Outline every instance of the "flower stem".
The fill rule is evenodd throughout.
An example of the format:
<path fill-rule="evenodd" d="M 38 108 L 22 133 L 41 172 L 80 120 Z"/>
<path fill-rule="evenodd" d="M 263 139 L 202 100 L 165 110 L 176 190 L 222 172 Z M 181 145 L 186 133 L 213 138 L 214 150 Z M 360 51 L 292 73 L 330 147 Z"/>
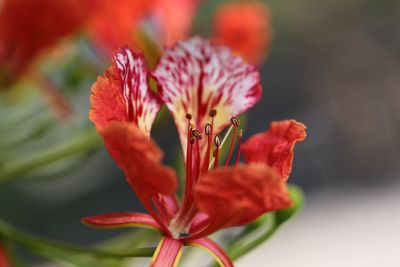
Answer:
<path fill-rule="evenodd" d="M 279 226 L 275 221 L 268 230 L 263 234 L 249 243 L 244 245 L 237 248 L 229 249 L 228 252 L 232 260 L 235 260 L 246 254 L 267 240 L 272 236 L 279 227 Z"/>
<path fill-rule="evenodd" d="M 83 153 L 88 152 L 95 148 L 100 147 L 102 143 L 100 138 L 94 129 L 89 129 L 77 136 L 75 136 L 66 142 L 61 145 L 56 146 L 42 153 L 37 154 L 10 164 L 4 164 L 0 169 L 0 182 L 4 182 L 10 180 L 14 178 L 20 177 L 29 172 L 57 161 L 79 153 Z"/>
<path fill-rule="evenodd" d="M 137 248 L 128 252 L 114 252 L 84 247 L 79 246 L 51 240 L 40 237 L 18 230 L 10 225 L 1 220 L 0 221 L 0 238 L 11 240 L 27 247 L 35 251 L 45 251 L 47 250 L 52 251 L 56 250 L 76 254 L 84 254 L 93 256 L 98 257 L 115 258 L 136 257 L 151 257 L 156 249 L 152 247 L 146 248 Z"/>

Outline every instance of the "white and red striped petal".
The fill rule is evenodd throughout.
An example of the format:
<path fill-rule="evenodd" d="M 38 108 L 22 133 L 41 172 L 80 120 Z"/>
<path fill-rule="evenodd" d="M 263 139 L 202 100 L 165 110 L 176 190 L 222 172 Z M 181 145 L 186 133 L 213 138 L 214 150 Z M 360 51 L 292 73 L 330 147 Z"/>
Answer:
<path fill-rule="evenodd" d="M 259 99 L 261 95 L 261 90 L 259 73 L 254 66 L 245 63 L 240 57 L 236 56 L 226 47 L 214 44 L 199 37 L 195 37 L 188 40 L 179 42 L 174 46 L 165 50 L 156 68 L 152 74 L 158 82 L 160 97 L 166 104 L 173 116 L 181 138 L 182 147 L 186 149 L 187 123 L 186 114 L 191 114 L 195 128 L 203 132 L 205 124 L 210 121 L 209 113 L 213 108 L 218 112 L 214 120 L 214 132 L 218 133 L 229 123 L 232 116 L 237 116 L 252 107 Z"/>
<path fill-rule="evenodd" d="M 161 106 L 161 102 L 157 95 L 151 91 L 148 85 L 148 71 L 146 63 L 142 53 L 133 51 L 127 47 L 123 47 L 116 50 L 113 55 L 113 64 L 101 78 L 100 76 L 92 88 L 91 105 L 90 117 L 98 129 L 102 129 L 112 121 L 127 122 L 134 122 L 148 137 L 157 112 L 158 112 Z"/>

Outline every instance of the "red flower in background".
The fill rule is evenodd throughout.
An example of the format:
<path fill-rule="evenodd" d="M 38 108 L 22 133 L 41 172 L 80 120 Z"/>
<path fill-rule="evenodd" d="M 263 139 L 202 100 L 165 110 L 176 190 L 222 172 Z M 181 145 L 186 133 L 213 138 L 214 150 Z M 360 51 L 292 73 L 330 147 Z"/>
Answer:
<path fill-rule="evenodd" d="M 190 29 L 197 5 L 198 0 L 122 0 L 118 1 L 110 0 L 97 0 L 94 5 L 93 14 L 89 20 L 89 33 L 99 47 L 107 52 L 111 52 L 116 48 L 124 44 L 128 44 L 133 47 L 143 49 L 145 45 L 142 34 L 145 31 L 153 40 L 157 45 L 169 45 L 186 36 Z"/>
<path fill-rule="evenodd" d="M 9 260 L 1 243 L 0 244 L 0 267 L 11 267 L 11 264 Z"/>
<path fill-rule="evenodd" d="M 228 46 L 234 51 L 238 53 L 248 61 L 254 64 L 260 64 L 263 60 L 268 52 L 272 37 L 271 20 L 270 12 L 267 6 L 260 2 L 248 2 L 227 3 L 221 6 L 215 13 L 213 23 L 213 39 L 218 43 Z"/>
<path fill-rule="evenodd" d="M 85 223 L 99 227 L 125 227 L 138 226 L 154 228 L 162 232 L 163 236 L 150 266 L 174 266 L 178 261 L 181 249 L 186 245 L 199 246 L 213 254 L 221 266 L 234 266 L 223 250 L 207 236 L 222 228 L 243 225 L 251 222 L 266 212 L 286 208 L 291 205 L 286 186 L 287 176 L 290 172 L 294 143 L 305 139 L 305 125 L 294 121 L 275 122 L 270 130 L 260 136 L 256 135 L 242 146 L 242 134 L 237 116 L 251 108 L 260 98 L 261 90 L 258 71 L 222 46 L 212 44 L 202 38 L 194 38 L 178 43 L 165 51 L 151 75 L 158 81 L 159 93 L 152 92 L 148 86 L 148 71 L 143 55 L 125 47 L 114 51 L 112 65 L 103 76 L 99 78 L 92 88 L 90 117 L 101 135 L 110 154 L 124 171 L 128 182 L 150 214 L 124 212 L 107 214 L 83 219 Z M 174 170 L 162 164 L 163 153 L 150 136 L 151 127 L 157 113 L 164 102 L 173 116 L 179 133 L 185 161 L 185 191 L 182 203 L 175 196 L 178 184 Z M 230 124 L 229 131 L 233 131 L 229 152 L 224 162 L 220 162 L 219 152 L 226 139 L 221 140 L 218 134 Z M 239 163 L 242 148 L 248 163 Z M 233 158 L 234 143 L 238 141 L 238 154 Z"/>
<path fill-rule="evenodd" d="M 39 53 L 53 45 L 62 38 L 76 31 L 84 22 L 86 15 L 84 1 L 78 0 L 4 0 L 0 8 L 0 83 L 9 83 L 16 79 L 23 74 L 33 60 L 37 57 Z"/>
<path fill-rule="evenodd" d="M 154 4 L 154 0 L 121 0 L 117 1 L 111 0 L 96 0 L 93 7 L 92 14 L 88 21 L 88 27 L 89 33 L 96 44 L 97 45 L 106 51 L 111 51 L 118 46 L 127 43 L 136 47 L 137 47 L 138 39 L 137 32 L 140 26 L 140 23 L 149 13 Z"/>

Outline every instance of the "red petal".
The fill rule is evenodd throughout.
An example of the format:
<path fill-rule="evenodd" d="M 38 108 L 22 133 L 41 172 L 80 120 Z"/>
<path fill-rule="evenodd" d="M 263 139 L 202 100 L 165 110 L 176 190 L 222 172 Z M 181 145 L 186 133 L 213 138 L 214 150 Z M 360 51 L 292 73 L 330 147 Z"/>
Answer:
<path fill-rule="evenodd" d="M 249 223 L 257 218 L 266 212 L 277 210 L 289 207 L 291 203 L 286 185 L 286 183 L 278 173 L 270 167 L 254 164 L 240 165 L 230 168 L 221 168 L 204 175 L 197 186 L 195 195 L 197 204 L 200 210 L 209 216 L 210 225 L 200 236 L 208 235 L 221 228 L 241 225 Z"/>
<path fill-rule="evenodd" d="M 75 32 L 85 21 L 88 2 L 84 0 L 15 0 L 9 0 L 5 1 L 0 1 L 0 68 L 15 78 L 27 69 L 36 56 L 45 49 L 49 48 L 62 38 Z"/>
<path fill-rule="evenodd" d="M 234 266 L 231 260 L 224 250 L 216 243 L 210 239 L 208 238 L 203 238 L 199 239 L 187 242 L 187 245 L 191 246 L 195 246 L 205 250 L 211 254 L 215 259 L 219 265 L 221 267 L 232 267 Z"/>
<path fill-rule="evenodd" d="M 271 40 L 272 31 L 271 26 L 271 20 L 270 11 L 264 3 L 251 1 L 252 2 L 237 2 L 227 3 L 223 5 L 216 11 L 213 22 L 214 39 L 219 43 L 230 47 L 234 51 L 238 53 L 251 63 L 256 64 L 261 63 L 268 51 Z"/>
<path fill-rule="evenodd" d="M 178 201 L 176 196 L 170 196 L 162 195 L 158 194 L 154 199 L 153 197 L 154 204 L 159 212 L 164 221 L 168 221 L 168 222 L 176 215 L 179 210 L 179 206 Z"/>
<path fill-rule="evenodd" d="M 191 28 L 197 6 L 199 1 L 197 0 L 157 0 L 155 6 L 154 4 L 153 17 L 158 27 L 159 34 L 163 35 L 161 39 L 162 43 L 169 46 L 182 39 L 187 36 Z"/>
<path fill-rule="evenodd" d="M 96 127 L 100 130 L 113 121 L 124 122 L 132 122 L 139 126 L 142 131 L 148 135 L 150 134 L 151 127 L 156 115 L 160 108 L 161 103 L 156 94 L 149 89 L 147 82 L 148 75 L 146 62 L 142 54 L 134 52 L 130 49 L 126 47 L 117 49 L 113 55 L 113 65 L 108 69 L 104 75 L 100 77 L 92 87 L 90 119 L 95 123 Z"/>
<path fill-rule="evenodd" d="M 110 213 L 97 216 L 83 218 L 82 221 L 86 224 L 96 227 L 105 228 L 117 228 L 134 227 L 138 227 L 151 228 L 157 230 L 161 230 L 159 225 L 150 215 L 142 213 L 123 212 L 121 213 Z"/>
<path fill-rule="evenodd" d="M 164 237 L 160 242 L 157 248 L 155 253 L 154 253 L 152 261 L 150 265 L 152 267 L 176 267 L 178 264 L 181 254 L 183 248 L 183 244 L 181 242 L 174 239 L 168 237 Z"/>
<path fill-rule="evenodd" d="M 177 188 L 177 181 L 175 173 L 173 169 L 162 165 L 161 161 L 163 156 L 162 152 L 159 148 L 153 141 L 148 139 L 145 135 L 139 128 L 132 124 L 112 123 L 108 127 L 101 131 L 108 151 L 125 173 L 129 182 L 140 197 L 145 195 L 154 196 L 158 194 L 169 195 L 174 195 Z"/>
<path fill-rule="evenodd" d="M 180 135 L 182 147 L 186 149 L 186 141 L 187 124 L 186 113 L 191 114 L 196 129 L 203 131 L 206 123 L 210 121 L 209 113 L 211 109 L 217 109 L 217 114 L 214 121 L 214 132 L 218 133 L 229 123 L 232 116 L 236 116 L 244 112 L 254 105 L 259 100 L 261 93 L 259 72 L 252 66 L 245 63 L 241 58 L 234 56 L 228 48 L 213 44 L 202 38 L 196 37 L 188 40 L 179 42 L 171 48 L 165 50 L 153 74 L 159 85 L 160 96 L 167 106 L 173 116 Z"/>
<path fill-rule="evenodd" d="M 277 169 L 282 176 L 287 179 L 291 172 L 292 166 L 294 145 L 298 142 L 303 141 L 306 136 L 305 125 L 294 120 L 287 120 L 285 121 L 273 122 L 270 127 L 266 132 L 257 134 L 253 136 L 242 146 L 242 149 L 246 162 L 260 162 Z"/>
<path fill-rule="evenodd" d="M 101 48 L 106 52 L 110 52 L 117 47 L 127 44 L 134 47 L 138 47 L 138 41 L 136 37 L 140 25 L 140 21 L 146 17 L 154 3 L 150 0 L 120 0 L 116 1 L 112 0 L 101 0 L 93 2 L 93 14 L 90 18 L 88 25 L 89 32 L 96 45 Z"/>

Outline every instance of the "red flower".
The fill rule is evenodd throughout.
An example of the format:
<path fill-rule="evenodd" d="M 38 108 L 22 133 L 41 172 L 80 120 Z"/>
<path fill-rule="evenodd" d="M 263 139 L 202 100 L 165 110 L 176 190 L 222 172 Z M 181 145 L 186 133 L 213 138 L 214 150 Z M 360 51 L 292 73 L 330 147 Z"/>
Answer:
<path fill-rule="evenodd" d="M 216 42 L 228 46 L 234 51 L 238 53 L 247 60 L 254 64 L 260 64 L 263 60 L 268 51 L 272 36 L 271 21 L 270 11 L 264 3 L 254 2 L 227 3 L 221 6 L 215 13 L 213 24 L 213 37 Z"/>
<path fill-rule="evenodd" d="M 121 0 L 117 1 L 111 0 L 96 0 L 89 23 L 89 32 L 96 43 L 100 48 L 107 52 L 112 51 L 117 47 L 123 44 L 128 44 L 136 48 L 143 48 L 146 44 L 146 40 L 141 40 L 145 31 L 156 43 L 164 45 L 169 45 L 186 36 L 189 31 L 194 15 L 198 0 Z"/>
<path fill-rule="evenodd" d="M 0 78 L 0 84 L 10 82 L 21 76 L 33 60 L 37 57 L 39 53 L 55 44 L 59 40 L 77 30 L 83 23 L 86 16 L 84 6 L 80 0 L 11 0 L 5 0 L 0 5 Z M 1 80 L 7 77 L 7 80 Z"/>
<path fill-rule="evenodd" d="M 164 235 L 154 256 L 151 266 L 174 266 L 184 245 L 200 246 L 213 254 L 222 266 L 234 266 L 222 249 L 206 236 L 222 228 L 247 224 L 267 212 L 291 206 L 284 177 L 277 171 L 285 161 L 285 175 L 292 160 L 293 143 L 305 137 L 304 126 L 300 123 L 298 132 L 286 130 L 288 121 L 273 124 L 273 130 L 262 136 L 259 142 L 270 144 L 261 146 L 258 152 L 253 138 L 245 145 L 245 156 L 251 161 L 246 164 L 238 163 L 242 144 L 242 133 L 237 116 L 249 109 L 259 100 L 261 93 L 259 74 L 253 66 L 245 64 L 241 58 L 233 55 L 229 49 L 209 42 L 200 38 L 193 38 L 179 43 L 165 51 L 158 64 L 151 74 L 158 82 L 158 95 L 150 90 L 147 83 L 148 74 L 143 55 L 126 48 L 117 49 L 113 56 L 113 64 L 107 71 L 92 87 L 91 108 L 90 117 L 102 136 L 110 154 L 124 171 L 131 186 L 150 214 L 134 213 L 115 213 L 85 218 L 84 223 L 100 227 L 121 227 L 142 226 L 157 229 Z M 163 102 L 173 115 L 180 137 L 185 161 L 186 179 L 184 199 L 181 204 L 175 194 L 178 184 L 174 170 L 162 164 L 163 153 L 150 138 L 151 125 Z M 220 162 L 219 152 L 226 139 L 222 141 L 218 135 L 230 123 L 229 131 L 233 131 L 229 154 L 224 163 Z M 238 153 L 234 160 L 232 151 L 236 140 L 239 144 Z M 268 161 L 263 158 L 268 154 Z M 252 158 L 252 153 L 258 156 Z"/>
<path fill-rule="evenodd" d="M 154 0 L 121 0 L 117 1 L 111 0 L 95 0 L 93 7 L 92 14 L 88 21 L 88 27 L 91 38 L 95 41 L 96 45 L 108 52 L 121 45 L 127 43 L 136 46 L 138 42 L 137 37 L 137 33 L 140 23 L 149 13 L 154 3 Z"/>

